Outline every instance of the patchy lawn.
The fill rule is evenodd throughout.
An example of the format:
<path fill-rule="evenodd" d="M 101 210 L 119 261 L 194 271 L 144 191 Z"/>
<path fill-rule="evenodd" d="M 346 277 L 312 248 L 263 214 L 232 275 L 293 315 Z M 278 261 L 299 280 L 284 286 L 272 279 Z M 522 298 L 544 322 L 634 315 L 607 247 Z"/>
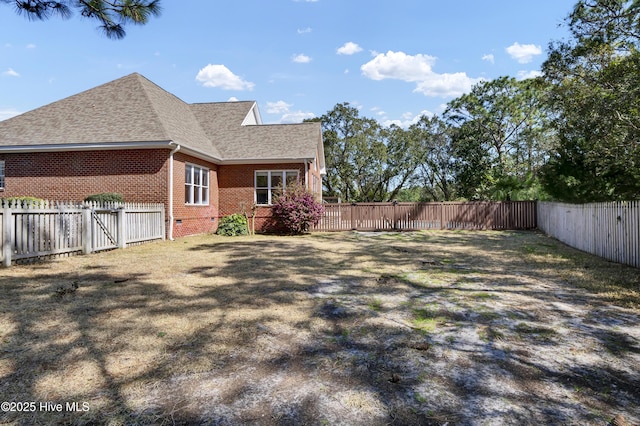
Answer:
<path fill-rule="evenodd" d="M 640 272 L 578 252 L 535 232 L 488 232 L 342 233 L 287 237 L 262 236 L 230 238 L 202 236 L 0 270 L 0 396 L 15 403 L 0 414 L 1 424 L 250 424 L 267 425 L 312 424 L 532 425 L 543 424 L 601 425 L 620 415 L 629 425 L 640 424 Z"/>

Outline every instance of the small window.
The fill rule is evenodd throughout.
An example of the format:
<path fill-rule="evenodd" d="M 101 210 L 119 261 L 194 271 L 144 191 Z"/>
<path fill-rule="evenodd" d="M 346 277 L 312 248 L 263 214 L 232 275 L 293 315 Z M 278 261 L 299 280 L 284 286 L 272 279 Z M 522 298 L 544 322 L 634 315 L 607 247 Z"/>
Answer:
<path fill-rule="evenodd" d="M 255 203 L 261 205 L 269 205 L 273 203 L 274 197 L 277 192 L 286 188 L 286 186 L 297 181 L 299 176 L 299 172 L 295 170 L 278 170 L 274 171 L 255 171 Z"/>
<path fill-rule="evenodd" d="M 209 169 L 190 164 L 185 164 L 185 204 L 202 205 L 209 205 Z"/>
<path fill-rule="evenodd" d="M 0 189 L 4 189 L 5 187 L 5 162 L 1 160 L 0 161 Z"/>

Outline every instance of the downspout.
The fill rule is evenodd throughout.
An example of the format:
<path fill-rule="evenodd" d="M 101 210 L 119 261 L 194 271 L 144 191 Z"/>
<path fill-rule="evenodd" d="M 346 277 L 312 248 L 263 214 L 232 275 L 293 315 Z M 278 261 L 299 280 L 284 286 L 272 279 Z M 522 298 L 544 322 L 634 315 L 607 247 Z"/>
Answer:
<path fill-rule="evenodd" d="M 307 159 L 304 159 L 305 178 L 304 185 L 305 183 L 305 189 L 308 190 L 309 190 L 308 181 L 308 166 Z"/>
<path fill-rule="evenodd" d="M 173 212 L 174 187 L 173 183 L 174 177 L 174 164 L 173 158 L 174 154 L 180 150 L 181 146 L 177 143 L 175 147 L 170 153 L 169 160 L 169 213 L 168 211 L 169 221 L 168 238 L 170 241 L 174 241 L 173 234 L 174 217 Z"/>

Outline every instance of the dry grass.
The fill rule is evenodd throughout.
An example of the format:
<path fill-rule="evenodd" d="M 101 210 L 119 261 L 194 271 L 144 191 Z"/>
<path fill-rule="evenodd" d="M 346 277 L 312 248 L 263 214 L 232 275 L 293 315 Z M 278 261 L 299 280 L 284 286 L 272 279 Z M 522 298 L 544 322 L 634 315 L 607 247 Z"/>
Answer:
<path fill-rule="evenodd" d="M 5 401 L 86 402 L 90 410 L 77 412 L 0 412 L 0 423 L 19 424 L 185 424 L 338 424 L 473 424 L 474 417 L 505 424 L 567 423 L 596 424 L 619 413 L 639 421 L 640 383 L 640 347 L 637 336 L 626 332 L 639 326 L 640 278 L 638 270 L 595 259 L 534 232 L 422 232 L 394 234 L 341 233 L 288 237 L 261 236 L 232 238 L 201 236 L 144 245 L 116 251 L 0 270 L 0 394 Z M 502 403 L 481 404 L 487 398 Z"/>

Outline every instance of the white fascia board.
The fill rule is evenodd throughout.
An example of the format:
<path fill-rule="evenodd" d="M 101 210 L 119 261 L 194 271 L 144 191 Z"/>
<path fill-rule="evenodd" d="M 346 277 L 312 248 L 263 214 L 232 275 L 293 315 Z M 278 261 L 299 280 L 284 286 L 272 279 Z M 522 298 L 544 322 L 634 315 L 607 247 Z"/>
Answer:
<path fill-rule="evenodd" d="M 200 151 L 189 148 L 174 141 L 146 141 L 144 142 L 126 142 L 104 143 L 61 144 L 51 145 L 18 145 L 12 146 L 10 145 L 0 146 L 0 153 L 8 154 L 13 153 L 59 152 L 82 151 L 128 150 L 133 149 L 174 149 L 177 145 L 181 145 L 181 151 L 189 155 L 214 163 L 220 163 L 220 159 Z"/>
<path fill-rule="evenodd" d="M 322 130 L 320 130 L 320 133 L 317 146 L 319 166 L 321 171 L 321 174 L 326 174 L 326 166 L 325 161 L 324 144 Z"/>
<path fill-rule="evenodd" d="M 203 152 L 198 150 L 193 149 L 181 144 L 178 142 L 172 142 L 172 145 L 180 145 L 181 147 L 180 152 L 212 163 L 217 164 L 222 164 L 222 160 L 219 158 Z"/>
<path fill-rule="evenodd" d="M 138 149 L 171 148 L 176 144 L 171 141 L 150 141 L 148 142 L 125 142 L 103 143 L 92 143 L 62 144 L 22 145 L 6 145 L 0 146 L 0 153 L 18 153 L 41 152 L 55 152 L 78 151 L 94 151 L 115 150 Z"/>
<path fill-rule="evenodd" d="M 314 158 L 262 158 L 258 159 L 237 159 L 223 160 L 218 163 L 221 165 L 233 165 L 256 164 L 277 164 L 281 163 L 285 164 L 292 163 L 303 163 L 306 161 L 310 162 L 314 160 Z"/>

